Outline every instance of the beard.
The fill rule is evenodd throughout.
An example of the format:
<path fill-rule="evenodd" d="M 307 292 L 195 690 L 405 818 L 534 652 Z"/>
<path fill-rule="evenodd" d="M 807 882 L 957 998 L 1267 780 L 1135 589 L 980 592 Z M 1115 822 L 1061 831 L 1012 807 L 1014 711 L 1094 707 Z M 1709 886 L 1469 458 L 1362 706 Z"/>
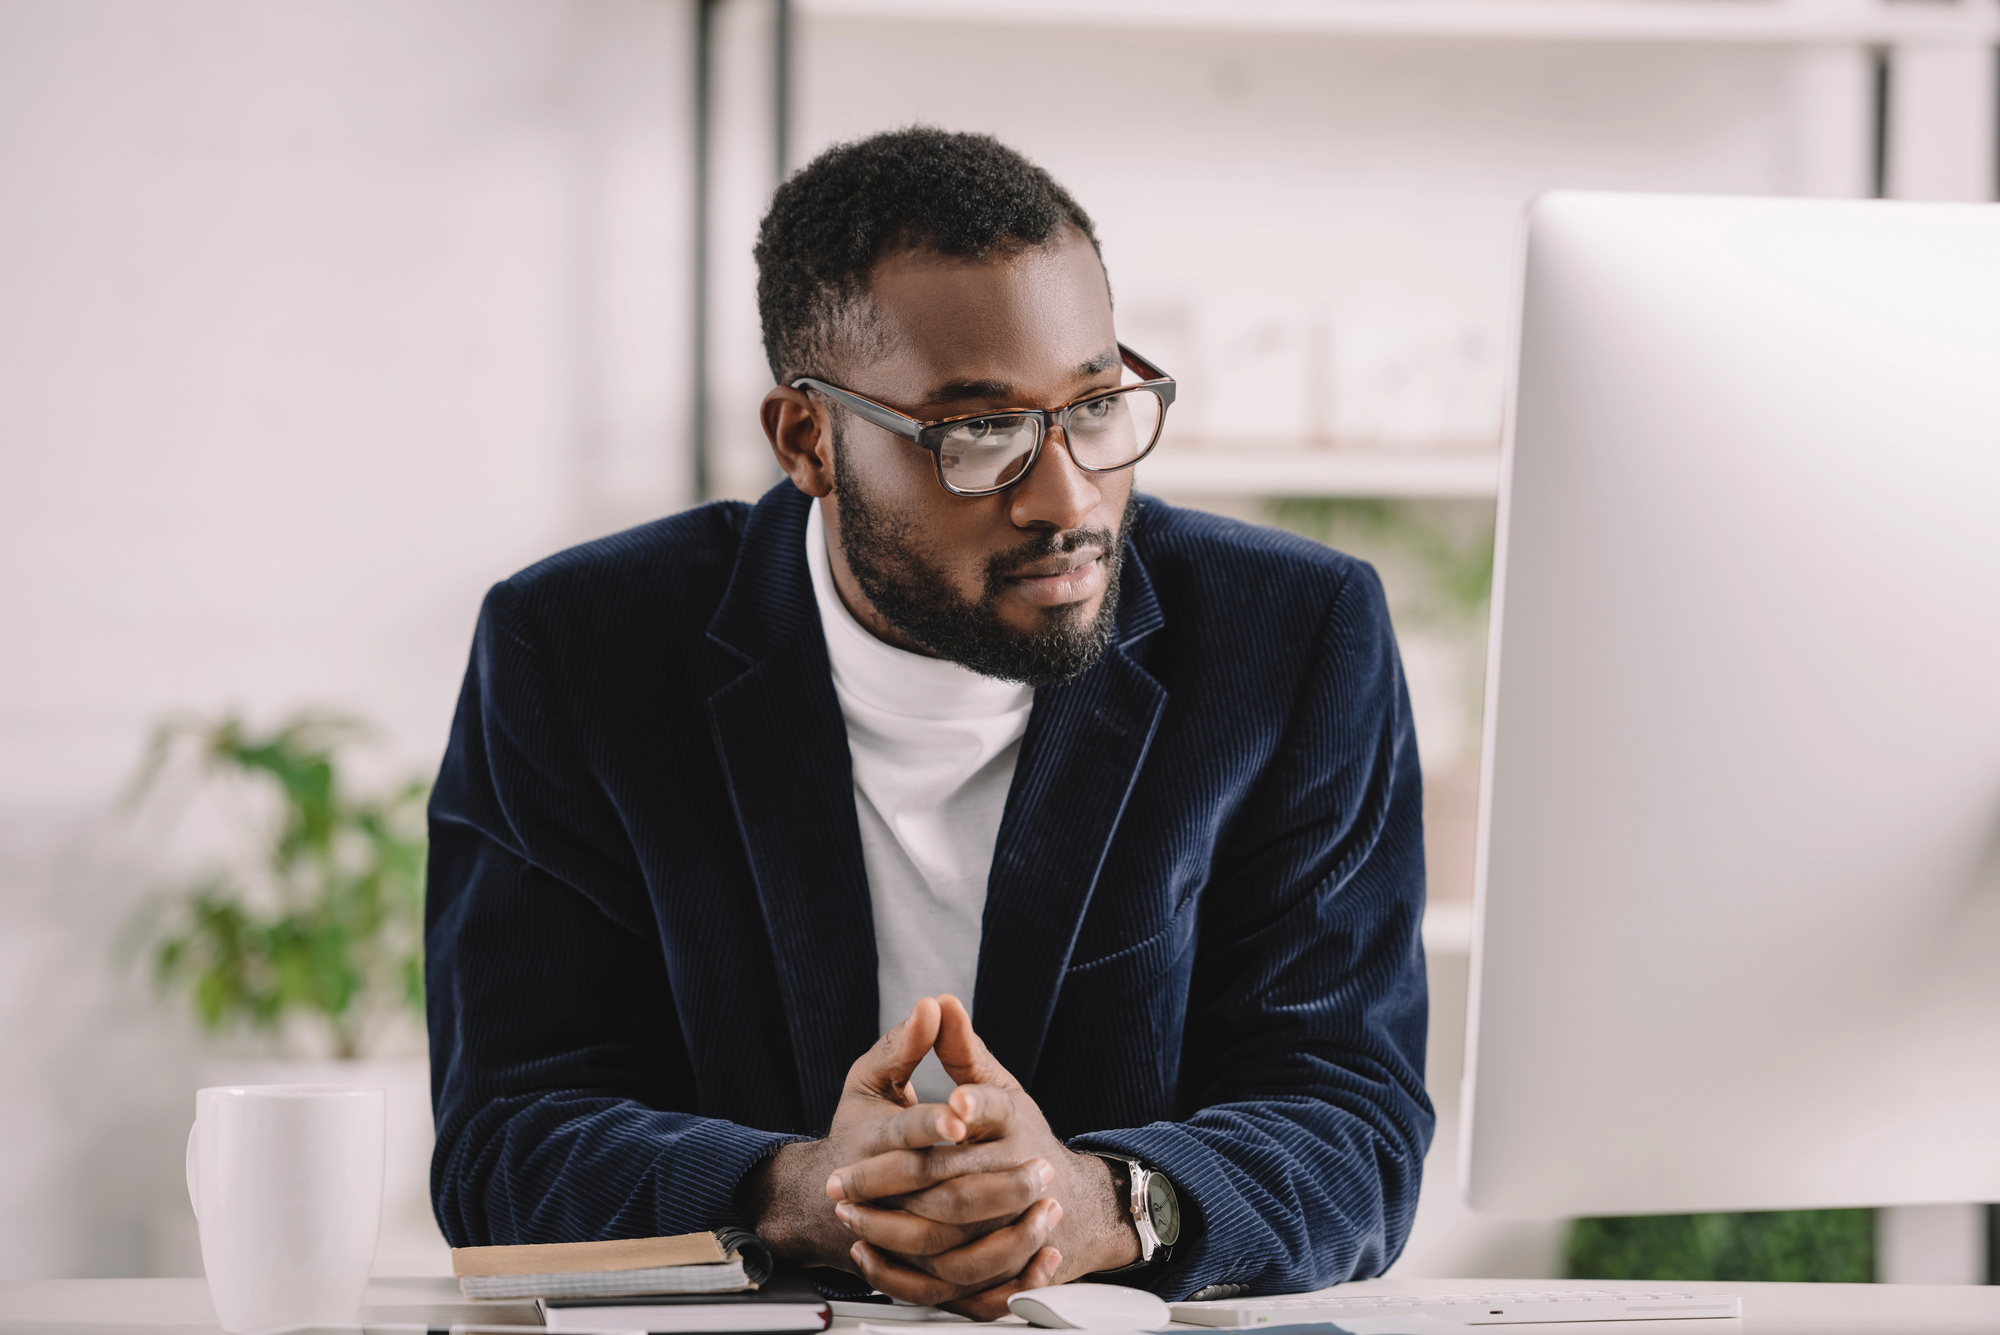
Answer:
<path fill-rule="evenodd" d="M 922 649 L 988 677 L 1039 687 L 1067 680 L 1094 666 L 1110 645 L 1115 625 L 1126 533 L 1137 506 L 1130 495 L 1116 531 L 1083 527 L 1059 534 L 1039 534 L 986 560 L 982 591 L 977 601 L 965 601 L 914 521 L 883 506 L 855 474 L 841 471 L 842 442 L 836 430 L 834 454 L 841 548 L 848 566 L 873 606 L 891 626 Z M 1101 550 L 1106 579 L 1105 592 L 1095 615 L 1087 615 L 1081 602 L 1044 609 L 1040 628 L 1024 632 L 1004 622 L 997 609 L 1009 576 L 1031 563 L 1092 546 Z"/>

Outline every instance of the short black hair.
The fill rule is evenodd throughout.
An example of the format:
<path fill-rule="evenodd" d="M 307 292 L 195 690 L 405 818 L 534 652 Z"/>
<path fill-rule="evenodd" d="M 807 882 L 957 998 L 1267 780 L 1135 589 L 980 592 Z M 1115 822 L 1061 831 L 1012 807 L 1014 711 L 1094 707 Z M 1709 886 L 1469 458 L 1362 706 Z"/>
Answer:
<path fill-rule="evenodd" d="M 889 254 L 924 249 L 954 257 L 978 259 L 1013 246 L 1044 246 L 1072 227 L 1102 253 L 1090 217 L 1049 173 L 991 136 L 915 125 L 831 146 L 779 186 L 762 223 L 754 254 L 759 271 L 758 300 L 766 355 L 777 383 L 786 385 L 802 376 L 831 377 L 843 333 L 860 333 L 854 317 L 875 266 Z"/>

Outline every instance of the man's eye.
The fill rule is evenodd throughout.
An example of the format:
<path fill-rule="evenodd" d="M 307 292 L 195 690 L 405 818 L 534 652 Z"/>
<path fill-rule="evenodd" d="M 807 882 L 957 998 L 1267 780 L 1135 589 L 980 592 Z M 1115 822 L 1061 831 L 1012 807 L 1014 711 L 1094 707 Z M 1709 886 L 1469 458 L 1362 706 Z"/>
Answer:
<path fill-rule="evenodd" d="M 956 424 L 949 431 L 948 438 L 960 447 L 989 446 L 1007 443 L 1023 430 L 1023 420 L 1016 416 L 997 416 L 990 418 L 973 419 Z"/>

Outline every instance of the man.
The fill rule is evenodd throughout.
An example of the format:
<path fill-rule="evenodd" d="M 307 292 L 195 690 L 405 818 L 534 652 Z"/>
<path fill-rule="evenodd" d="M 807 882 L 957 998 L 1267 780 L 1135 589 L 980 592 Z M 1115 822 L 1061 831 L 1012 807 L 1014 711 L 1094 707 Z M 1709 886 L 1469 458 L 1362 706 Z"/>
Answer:
<path fill-rule="evenodd" d="M 756 504 L 710 505 L 554 556 L 489 594 L 433 806 L 428 958 L 439 1222 L 454 1245 L 659 1235 L 747 1222 L 787 1261 L 855 1272 L 862 1288 L 992 1318 L 1015 1290 L 1093 1274 L 1179 1298 L 1218 1283 L 1282 1293 L 1380 1272 L 1406 1237 L 1433 1118 L 1423 1090 L 1421 779 L 1396 648 L 1373 571 L 1315 544 L 1137 497 L 1132 465 L 1155 442 L 1173 382 L 1119 341 L 1091 220 L 1048 175 L 991 139 L 916 128 L 833 148 L 779 188 L 757 246 L 766 348 L 776 380 L 761 419 L 786 479 Z"/>

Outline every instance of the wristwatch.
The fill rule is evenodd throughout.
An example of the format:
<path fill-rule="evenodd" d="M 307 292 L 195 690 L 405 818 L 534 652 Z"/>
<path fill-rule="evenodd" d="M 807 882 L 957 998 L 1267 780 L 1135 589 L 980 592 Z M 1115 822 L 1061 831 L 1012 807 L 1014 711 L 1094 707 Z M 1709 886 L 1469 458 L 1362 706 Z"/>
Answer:
<path fill-rule="evenodd" d="M 1092 1151 L 1111 1165 L 1115 1181 L 1122 1175 L 1129 1194 L 1129 1208 L 1140 1241 L 1140 1259 L 1136 1262 L 1104 1274 L 1119 1274 L 1171 1259 L 1172 1249 L 1181 1232 L 1181 1212 L 1174 1186 L 1164 1174 L 1147 1168 L 1136 1159 L 1114 1153 Z"/>

